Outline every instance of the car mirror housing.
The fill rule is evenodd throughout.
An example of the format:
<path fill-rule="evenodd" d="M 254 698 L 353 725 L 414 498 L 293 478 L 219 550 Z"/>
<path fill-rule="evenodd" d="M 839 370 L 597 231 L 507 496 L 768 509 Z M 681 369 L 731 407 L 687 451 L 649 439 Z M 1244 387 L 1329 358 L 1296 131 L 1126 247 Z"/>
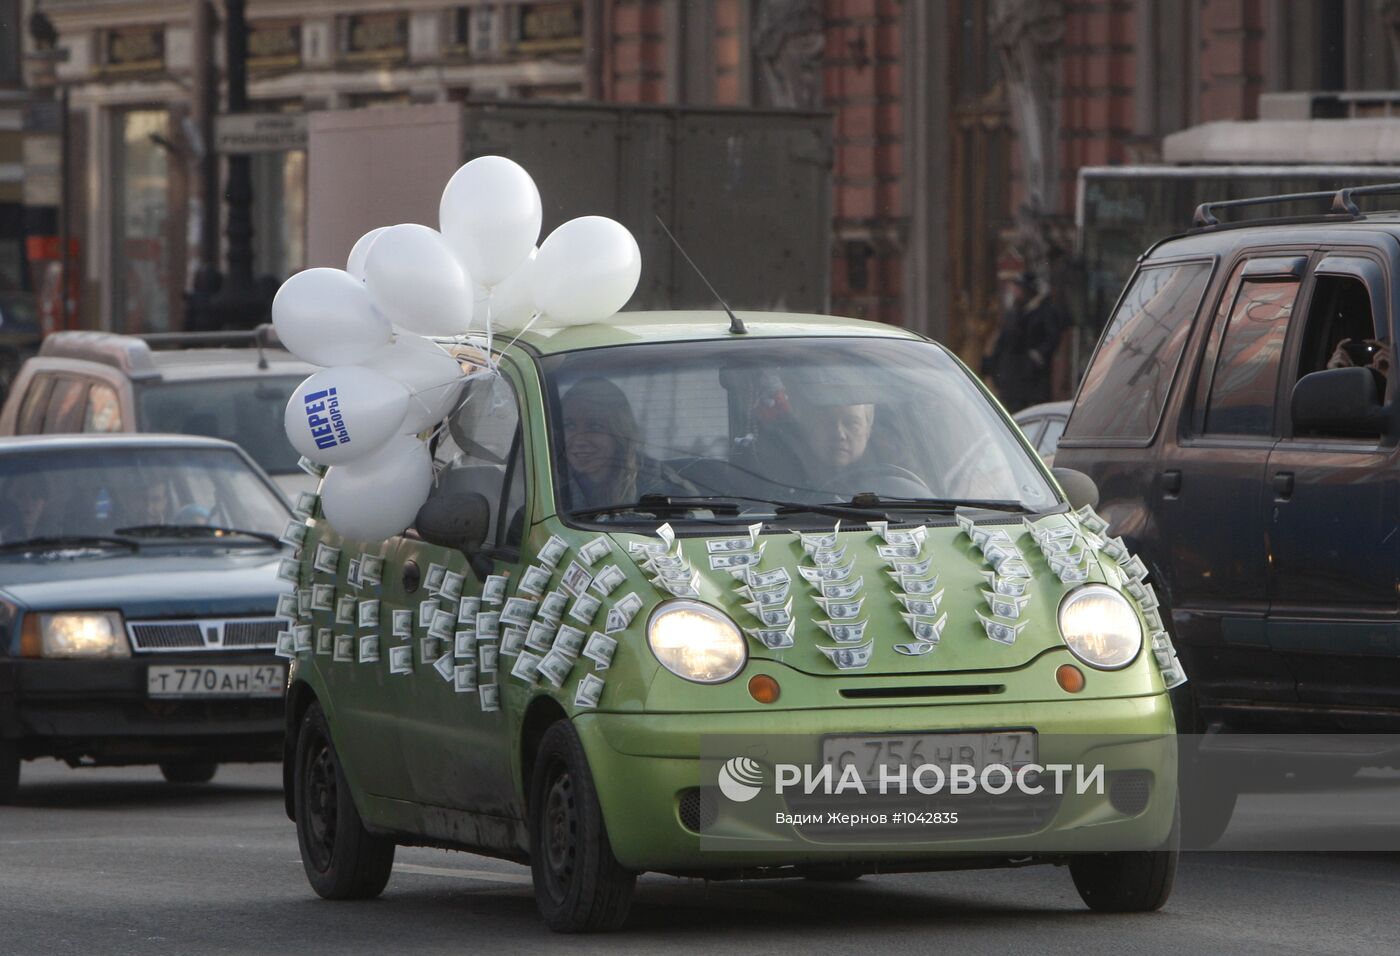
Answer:
<path fill-rule="evenodd" d="M 478 550 L 484 541 L 490 520 L 490 506 L 485 496 L 477 492 L 452 488 L 444 481 L 433 492 L 417 513 L 414 526 L 423 539 L 433 544 L 454 548 L 468 554 Z"/>
<path fill-rule="evenodd" d="M 1293 388 L 1291 399 L 1291 414 L 1295 430 L 1331 435 L 1364 437 L 1384 434 L 1387 424 L 1382 403 L 1382 381 L 1377 373 L 1368 368 L 1342 368 L 1313 372 L 1300 379 Z"/>
<path fill-rule="evenodd" d="M 1097 507 L 1099 500 L 1099 492 L 1095 483 L 1087 474 L 1073 469 L 1058 467 L 1052 469 L 1052 473 L 1066 494 L 1072 508 L 1076 509 L 1086 506 Z"/>

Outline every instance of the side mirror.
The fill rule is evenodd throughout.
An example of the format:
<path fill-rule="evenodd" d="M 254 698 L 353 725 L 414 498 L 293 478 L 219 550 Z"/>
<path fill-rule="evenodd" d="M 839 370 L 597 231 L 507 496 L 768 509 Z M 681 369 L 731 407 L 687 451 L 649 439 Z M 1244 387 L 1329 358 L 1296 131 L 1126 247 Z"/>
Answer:
<path fill-rule="evenodd" d="M 1066 494 L 1072 508 L 1077 509 L 1086 506 L 1097 507 L 1099 500 L 1099 492 L 1095 483 L 1088 475 L 1073 469 L 1058 467 L 1052 469 L 1052 473 Z"/>
<path fill-rule="evenodd" d="M 1383 410 L 1383 391 L 1380 376 L 1371 369 L 1355 367 L 1317 371 L 1306 375 L 1295 384 L 1291 397 L 1291 413 L 1295 430 L 1336 436 L 1359 437 L 1379 436 L 1387 430 L 1387 422 Z"/>
<path fill-rule="evenodd" d="M 490 506 L 485 496 L 464 486 L 470 481 L 471 474 L 454 473 L 451 468 L 441 474 L 437 484 L 415 518 L 414 526 L 422 538 L 430 543 L 453 548 L 468 554 L 479 549 L 485 538 L 490 522 Z"/>

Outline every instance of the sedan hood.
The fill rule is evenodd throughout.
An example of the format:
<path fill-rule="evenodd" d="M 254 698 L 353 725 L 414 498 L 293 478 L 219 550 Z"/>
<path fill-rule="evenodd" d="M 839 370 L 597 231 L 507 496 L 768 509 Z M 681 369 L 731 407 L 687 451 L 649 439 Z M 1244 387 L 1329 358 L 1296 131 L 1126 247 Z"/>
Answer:
<path fill-rule="evenodd" d="M 89 551 L 69 553 L 82 556 L 20 559 L 12 555 L 0 560 L 0 594 L 28 610 L 119 609 L 128 618 L 274 614 L 281 583 L 275 575 L 282 552 L 268 549 L 172 548 L 150 545 L 133 554 Z"/>

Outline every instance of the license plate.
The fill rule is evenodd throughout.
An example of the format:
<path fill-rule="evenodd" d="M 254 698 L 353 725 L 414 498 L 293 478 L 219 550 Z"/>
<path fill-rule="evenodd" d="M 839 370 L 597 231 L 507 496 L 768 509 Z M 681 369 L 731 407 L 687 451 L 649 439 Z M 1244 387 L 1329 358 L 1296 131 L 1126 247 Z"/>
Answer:
<path fill-rule="evenodd" d="M 153 698 L 232 697 L 241 698 L 273 698 L 283 696 L 286 674 L 284 665 L 164 665 L 148 667 L 148 695 Z"/>
<path fill-rule="evenodd" d="M 939 766 L 946 774 L 953 764 L 971 765 L 978 773 L 988 765 L 1005 765 L 1013 771 L 1024 765 L 1036 762 L 1037 742 L 1035 731 L 999 731 L 998 732 L 831 736 L 823 739 L 823 761 L 834 765 L 837 776 L 845 772 L 845 767 L 854 765 L 862 780 L 878 780 L 882 766 L 894 772 L 902 766 L 911 772 L 920 765 L 931 764 Z"/>

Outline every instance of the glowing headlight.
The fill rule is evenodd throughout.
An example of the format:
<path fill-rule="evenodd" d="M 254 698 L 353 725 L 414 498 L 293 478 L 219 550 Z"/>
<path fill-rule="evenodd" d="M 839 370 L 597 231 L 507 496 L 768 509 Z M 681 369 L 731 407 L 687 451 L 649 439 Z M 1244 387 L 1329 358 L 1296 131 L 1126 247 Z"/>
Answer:
<path fill-rule="evenodd" d="M 121 615 L 115 612 L 65 612 L 39 615 L 41 655 L 46 658 L 113 658 L 130 656 L 130 647 L 123 630 Z"/>
<path fill-rule="evenodd" d="M 1059 625 L 1063 639 L 1073 654 L 1086 664 L 1104 670 L 1120 669 L 1133 661 L 1142 647 L 1142 630 L 1133 607 L 1117 590 L 1103 585 L 1086 585 L 1068 594 L 1059 608 Z"/>
<path fill-rule="evenodd" d="M 685 600 L 674 600 L 661 605 L 653 614 L 648 625 L 648 641 L 653 654 L 666 669 L 685 679 L 701 683 L 718 683 L 730 679 L 742 669 L 747 660 L 747 645 L 738 628 L 727 616 L 707 604 Z"/>

